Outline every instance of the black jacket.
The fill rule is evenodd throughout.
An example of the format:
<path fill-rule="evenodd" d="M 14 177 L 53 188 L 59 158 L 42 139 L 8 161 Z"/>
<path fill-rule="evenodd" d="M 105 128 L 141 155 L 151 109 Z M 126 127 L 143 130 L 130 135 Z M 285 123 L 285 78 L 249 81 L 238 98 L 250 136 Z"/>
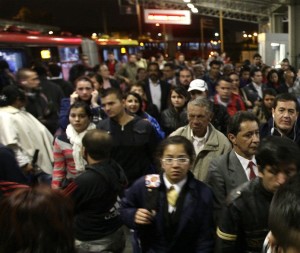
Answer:
<path fill-rule="evenodd" d="M 123 171 L 119 165 L 112 160 L 105 160 L 104 162 L 86 166 L 86 171 L 73 180 L 64 190 L 65 195 L 70 196 L 74 203 L 74 224 L 75 238 L 81 241 L 87 241 L 100 239 L 105 236 L 111 234 L 122 226 L 119 215 L 117 200 L 118 196 L 122 194 L 122 190 L 126 187 L 127 181 Z"/>
<path fill-rule="evenodd" d="M 188 124 L 187 116 L 187 112 L 185 108 L 182 111 L 178 112 L 172 107 L 170 107 L 162 112 L 161 117 L 161 126 L 167 136 L 174 131 L 180 127 L 184 126 Z"/>
<path fill-rule="evenodd" d="M 261 252 L 264 240 L 269 231 L 268 224 L 268 216 L 269 208 L 273 195 L 273 193 L 266 191 L 262 184 L 261 178 L 257 178 L 245 183 L 233 191 L 229 196 L 227 206 L 224 208 L 221 220 L 219 222 L 217 230 L 217 235 L 218 235 L 216 244 L 217 250 L 216 252 L 229 253 L 244 253 L 248 252 L 257 253 Z"/>
<path fill-rule="evenodd" d="M 261 139 L 266 137 L 274 135 L 275 136 L 282 136 L 276 128 L 276 126 L 274 126 L 274 122 L 272 116 L 268 121 L 267 123 L 263 124 L 260 128 L 260 137 Z M 286 136 L 296 143 L 297 143 L 300 148 L 300 122 L 298 121 L 297 121 L 294 126 L 293 130 L 287 135 Z"/>
<path fill-rule="evenodd" d="M 124 170 L 130 185 L 138 178 L 146 174 L 155 172 L 153 164 L 153 155 L 159 140 L 155 131 L 150 122 L 139 117 L 135 117 L 132 121 L 128 122 L 125 126 L 121 126 L 115 121 L 109 118 L 103 120 L 98 123 L 97 128 L 108 132 L 113 137 L 113 148 L 110 156 L 117 162 L 119 163 Z"/>

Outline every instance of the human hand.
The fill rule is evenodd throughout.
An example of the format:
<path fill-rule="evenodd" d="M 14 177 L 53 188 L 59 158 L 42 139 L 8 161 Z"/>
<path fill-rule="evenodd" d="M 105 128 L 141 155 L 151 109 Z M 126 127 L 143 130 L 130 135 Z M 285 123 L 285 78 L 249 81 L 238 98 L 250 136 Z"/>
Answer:
<path fill-rule="evenodd" d="M 76 91 L 74 91 L 70 96 L 70 102 L 71 106 L 77 99 L 78 101 L 78 95 Z"/>
<path fill-rule="evenodd" d="M 91 102 L 92 107 L 96 107 L 99 106 L 97 102 L 98 101 L 98 97 L 99 95 L 97 90 L 92 90 L 94 91 L 90 94 L 92 95 Z"/>
<path fill-rule="evenodd" d="M 139 224 L 143 224 L 143 225 L 147 224 L 151 224 L 152 223 L 153 215 L 154 217 L 153 213 L 146 209 L 140 208 L 139 208 L 135 214 L 135 223 Z"/>
<path fill-rule="evenodd" d="M 34 168 L 31 163 L 27 163 L 27 164 L 21 167 L 22 170 L 25 175 L 31 174 L 34 170 Z"/>

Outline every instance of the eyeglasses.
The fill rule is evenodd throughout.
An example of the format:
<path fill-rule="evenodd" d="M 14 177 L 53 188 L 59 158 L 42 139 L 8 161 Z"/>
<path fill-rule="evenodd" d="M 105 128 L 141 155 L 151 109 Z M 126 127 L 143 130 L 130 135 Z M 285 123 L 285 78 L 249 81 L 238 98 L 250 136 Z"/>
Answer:
<path fill-rule="evenodd" d="M 185 164 L 189 163 L 190 159 L 189 158 L 185 158 L 184 157 L 180 158 L 165 158 L 161 159 L 161 161 L 168 165 L 170 165 L 174 163 L 175 161 L 179 164 Z"/>

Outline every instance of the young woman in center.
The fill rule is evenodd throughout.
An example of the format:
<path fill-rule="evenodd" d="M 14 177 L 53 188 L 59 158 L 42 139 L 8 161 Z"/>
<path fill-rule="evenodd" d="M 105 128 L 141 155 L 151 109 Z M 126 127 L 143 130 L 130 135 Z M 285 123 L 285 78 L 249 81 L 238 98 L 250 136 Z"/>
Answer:
<path fill-rule="evenodd" d="M 157 253 L 170 252 L 174 253 L 185 252 L 193 253 L 198 252 L 213 252 L 214 240 L 214 227 L 212 214 L 213 212 L 212 206 L 213 196 L 211 190 L 203 183 L 195 179 L 193 175 L 190 171 L 195 155 L 192 143 L 183 136 L 173 136 L 162 141 L 157 151 L 157 156 L 163 172 L 159 175 L 155 174 L 143 176 L 139 179 L 126 191 L 121 203 L 120 213 L 123 221 L 129 228 L 134 229 L 137 237 L 140 244 L 141 252 L 146 253 L 154 252 Z"/>

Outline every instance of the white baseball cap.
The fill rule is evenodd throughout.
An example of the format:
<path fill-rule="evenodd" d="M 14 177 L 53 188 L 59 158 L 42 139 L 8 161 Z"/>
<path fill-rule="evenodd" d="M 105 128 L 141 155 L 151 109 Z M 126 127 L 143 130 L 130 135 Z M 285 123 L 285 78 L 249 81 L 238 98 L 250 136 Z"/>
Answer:
<path fill-rule="evenodd" d="M 207 84 L 204 80 L 200 79 L 196 79 L 192 81 L 191 82 L 189 85 L 188 93 L 189 92 L 193 90 L 198 90 L 203 92 L 208 90 L 208 88 Z"/>

